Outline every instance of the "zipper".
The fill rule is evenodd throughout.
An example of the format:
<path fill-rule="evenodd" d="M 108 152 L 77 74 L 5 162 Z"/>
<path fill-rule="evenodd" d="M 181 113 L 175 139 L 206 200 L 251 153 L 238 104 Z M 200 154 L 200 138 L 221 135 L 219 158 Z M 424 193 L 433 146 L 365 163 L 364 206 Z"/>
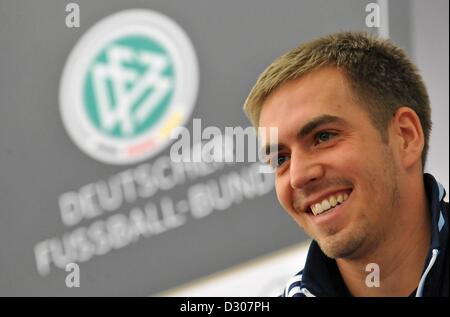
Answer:
<path fill-rule="evenodd" d="M 420 280 L 416 293 L 416 297 L 422 297 L 423 293 L 423 290 L 426 278 L 429 272 L 433 266 L 437 258 L 438 253 L 439 255 L 439 250 L 437 249 L 433 249 L 432 252 L 432 256 L 428 265 Z"/>

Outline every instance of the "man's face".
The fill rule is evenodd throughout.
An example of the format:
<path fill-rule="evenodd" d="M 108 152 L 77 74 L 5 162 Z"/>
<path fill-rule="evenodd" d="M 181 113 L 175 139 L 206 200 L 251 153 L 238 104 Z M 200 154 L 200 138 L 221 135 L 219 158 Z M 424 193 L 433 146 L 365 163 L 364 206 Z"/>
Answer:
<path fill-rule="evenodd" d="M 391 230 L 395 230 L 395 198 L 397 191 L 396 164 L 389 145 L 384 143 L 379 132 L 373 125 L 364 107 L 356 103 L 341 72 L 335 68 L 329 67 L 313 72 L 301 78 L 288 82 L 277 89 L 267 98 L 263 105 L 259 123 L 261 127 L 278 127 L 278 144 L 264 144 L 273 154 L 277 154 L 277 162 L 271 162 L 276 168 L 276 189 L 278 198 L 282 206 L 305 231 L 318 242 L 324 253 L 333 258 L 356 258 L 365 254 L 386 238 Z"/>

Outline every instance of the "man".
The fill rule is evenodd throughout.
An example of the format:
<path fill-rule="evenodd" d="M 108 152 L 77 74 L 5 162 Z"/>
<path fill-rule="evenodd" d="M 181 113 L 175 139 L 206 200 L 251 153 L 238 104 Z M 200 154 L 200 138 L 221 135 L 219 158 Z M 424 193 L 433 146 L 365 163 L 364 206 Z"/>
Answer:
<path fill-rule="evenodd" d="M 444 202 L 445 190 L 431 175 L 423 173 L 427 152 L 431 125 L 429 100 L 425 86 L 416 68 L 408 59 L 403 51 L 390 42 L 361 33 L 345 32 L 323 37 L 302 45 L 275 60 L 260 76 L 245 102 L 244 110 L 256 127 L 276 127 L 278 131 L 278 142 L 263 141 L 269 163 L 275 168 L 275 185 L 278 199 L 285 210 L 312 239 L 304 269 L 289 281 L 283 296 L 449 296 L 448 203 Z"/>

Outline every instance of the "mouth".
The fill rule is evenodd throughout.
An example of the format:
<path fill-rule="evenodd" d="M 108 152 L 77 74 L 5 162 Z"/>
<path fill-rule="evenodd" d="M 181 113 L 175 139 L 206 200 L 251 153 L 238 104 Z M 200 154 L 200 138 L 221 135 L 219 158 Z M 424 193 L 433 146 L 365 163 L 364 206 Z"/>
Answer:
<path fill-rule="evenodd" d="M 310 204 L 306 210 L 306 212 L 316 217 L 320 215 L 332 212 L 337 207 L 343 204 L 350 196 L 352 192 L 352 189 L 345 189 L 347 190 L 342 190 L 335 192 L 331 194 L 327 194 L 325 197 L 321 198 Z"/>

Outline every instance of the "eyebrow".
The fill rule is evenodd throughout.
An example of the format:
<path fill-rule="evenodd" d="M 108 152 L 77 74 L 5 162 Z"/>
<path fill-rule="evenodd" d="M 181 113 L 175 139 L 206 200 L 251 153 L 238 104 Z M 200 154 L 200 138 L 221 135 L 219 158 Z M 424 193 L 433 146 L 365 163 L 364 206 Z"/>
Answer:
<path fill-rule="evenodd" d="M 268 155 L 275 152 L 279 152 L 285 148 L 286 147 L 282 144 L 269 144 L 265 146 L 264 146 L 262 150 L 265 155 Z"/>
<path fill-rule="evenodd" d="M 344 124 L 345 120 L 339 117 L 331 115 L 322 115 L 313 119 L 306 124 L 301 128 L 300 129 L 297 134 L 298 137 L 303 138 L 322 125 L 333 123 Z"/>
<path fill-rule="evenodd" d="M 326 124 L 333 123 L 344 124 L 345 120 L 339 117 L 331 115 L 323 115 L 316 117 L 311 120 L 298 130 L 297 137 L 302 138 L 306 137 L 308 135 L 319 127 Z M 269 144 L 264 146 L 262 150 L 267 155 L 268 155 L 274 152 L 278 152 L 286 147 L 282 144 Z"/>

